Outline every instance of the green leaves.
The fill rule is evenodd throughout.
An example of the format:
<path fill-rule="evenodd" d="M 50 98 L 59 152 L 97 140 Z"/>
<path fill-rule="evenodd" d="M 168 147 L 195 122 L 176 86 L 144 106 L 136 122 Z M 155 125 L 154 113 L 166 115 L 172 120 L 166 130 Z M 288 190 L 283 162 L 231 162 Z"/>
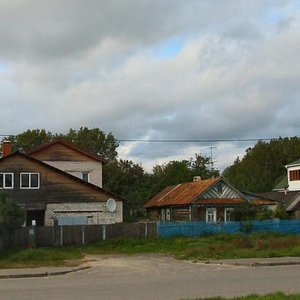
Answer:
<path fill-rule="evenodd" d="M 25 212 L 23 208 L 18 205 L 6 194 L 2 192 L 0 192 L 0 235 L 3 234 L 11 232 L 15 229 L 21 227 L 25 220 Z"/>
<path fill-rule="evenodd" d="M 255 192 L 266 192 L 272 190 L 279 178 L 286 174 L 285 165 L 299 159 L 300 155 L 300 138 L 296 137 L 286 138 L 273 139 L 268 143 L 260 141 L 252 148 L 247 149 L 245 154 L 241 161 L 238 157 L 232 166 L 230 166 L 224 170 L 223 175 L 226 178 L 236 187 L 241 190 Z"/>

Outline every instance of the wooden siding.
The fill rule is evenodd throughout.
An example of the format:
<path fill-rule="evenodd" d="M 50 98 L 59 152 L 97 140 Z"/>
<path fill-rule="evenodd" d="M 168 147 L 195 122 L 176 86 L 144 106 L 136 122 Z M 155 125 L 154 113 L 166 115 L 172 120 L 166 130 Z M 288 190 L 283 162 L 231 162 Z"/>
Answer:
<path fill-rule="evenodd" d="M 94 161 L 96 160 L 88 156 L 65 145 L 60 143 L 57 143 L 50 146 L 40 150 L 29 155 L 32 157 L 42 161 Z"/>
<path fill-rule="evenodd" d="M 190 210 L 189 206 L 181 206 L 179 207 L 172 207 L 171 210 L 171 221 L 190 221 Z"/>
<path fill-rule="evenodd" d="M 220 181 L 220 182 L 208 189 L 207 191 L 203 193 L 199 199 L 215 199 L 219 198 L 230 199 L 241 199 L 242 197 L 239 193 L 228 185 L 223 181 Z M 220 184 L 222 188 L 222 192 L 220 193 L 218 189 L 218 187 Z"/>
<path fill-rule="evenodd" d="M 100 189 L 94 188 L 90 185 L 77 180 L 45 165 L 31 160 L 21 155 L 14 155 L 1 160 L 0 166 L 0 172 L 10 172 L 14 173 L 14 189 L 8 189 L 2 190 L 9 194 L 17 203 L 23 204 L 34 209 L 35 206 L 40 207 L 49 203 L 80 202 L 104 201 L 113 196 Z M 40 189 L 20 189 L 20 172 L 31 172 L 40 174 Z"/>

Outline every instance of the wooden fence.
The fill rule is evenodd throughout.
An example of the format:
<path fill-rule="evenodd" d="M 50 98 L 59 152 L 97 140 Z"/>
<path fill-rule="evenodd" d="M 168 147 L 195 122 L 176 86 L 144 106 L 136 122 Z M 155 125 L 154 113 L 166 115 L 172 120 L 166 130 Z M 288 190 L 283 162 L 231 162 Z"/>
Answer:
<path fill-rule="evenodd" d="M 0 238 L 0 249 L 35 247 L 69 246 L 70 245 L 82 245 L 94 243 L 99 241 L 115 239 L 122 237 L 127 237 L 139 239 L 151 237 L 157 237 L 157 223 L 118 223 L 120 224 L 100 225 L 78 225 L 66 226 L 44 227 L 27 227 L 16 230 L 13 234 Z"/>

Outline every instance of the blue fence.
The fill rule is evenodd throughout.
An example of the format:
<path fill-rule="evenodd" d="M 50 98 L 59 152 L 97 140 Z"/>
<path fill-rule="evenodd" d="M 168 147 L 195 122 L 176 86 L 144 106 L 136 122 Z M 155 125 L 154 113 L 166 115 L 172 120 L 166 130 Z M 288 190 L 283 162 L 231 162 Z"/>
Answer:
<path fill-rule="evenodd" d="M 300 234 L 300 220 L 268 220 L 264 221 L 235 222 L 233 222 L 211 224 L 204 222 L 174 222 L 158 223 L 158 235 L 162 237 L 182 236 L 193 237 L 209 234 L 228 233 L 232 234 L 241 233 L 264 232 L 276 232 L 281 233 Z"/>

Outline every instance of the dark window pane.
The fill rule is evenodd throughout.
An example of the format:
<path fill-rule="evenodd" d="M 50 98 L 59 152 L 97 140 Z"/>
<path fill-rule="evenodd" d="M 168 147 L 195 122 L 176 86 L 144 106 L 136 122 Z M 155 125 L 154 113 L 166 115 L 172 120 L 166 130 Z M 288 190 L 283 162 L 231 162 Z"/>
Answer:
<path fill-rule="evenodd" d="M 39 177 L 38 174 L 31 174 L 31 186 L 32 188 L 36 188 L 39 187 L 39 179 L 38 181 Z"/>
<path fill-rule="evenodd" d="M 82 173 L 82 179 L 87 182 L 89 182 L 89 174 L 87 173 Z"/>
<path fill-rule="evenodd" d="M 29 174 L 21 174 L 21 187 L 25 188 L 29 188 Z"/>
<path fill-rule="evenodd" d="M 12 174 L 5 174 L 5 186 L 6 188 L 10 188 L 14 187 L 12 185 Z"/>
<path fill-rule="evenodd" d="M 3 188 L 3 174 L 0 174 L 0 188 Z"/>

